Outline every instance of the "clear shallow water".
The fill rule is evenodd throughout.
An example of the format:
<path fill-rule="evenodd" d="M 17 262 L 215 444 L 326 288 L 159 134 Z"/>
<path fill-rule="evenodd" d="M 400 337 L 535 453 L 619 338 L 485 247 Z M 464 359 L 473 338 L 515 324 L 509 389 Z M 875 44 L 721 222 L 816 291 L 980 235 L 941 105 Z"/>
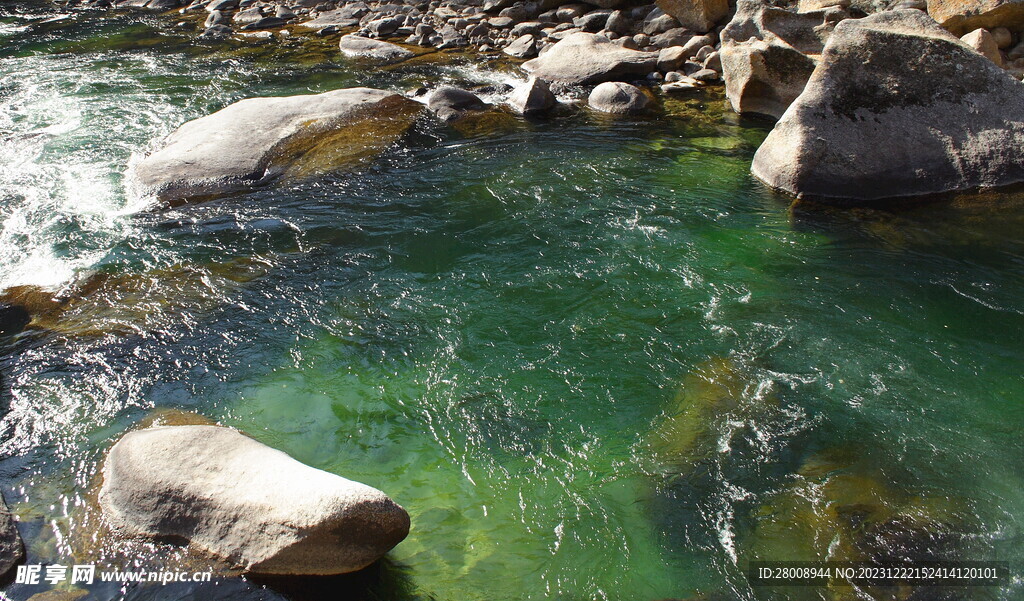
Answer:
<path fill-rule="evenodd" d="M 1021 378 L 1024 204 L 1015 195 L 971 198 L 896 213 L 788 211 L 786 200 L 764 191 L 746 172 L 764 125 L 738 122 L 717 98 L 674 104 L 659 119 L 609 120 L 576 111 L 543 123 L 511 120 L 469 134 L 425 121 L 397 147 L 357 173 L 246 193 L 206 204 L 159 210 L 131 192 L 124 167 L 177 125 L 244 97 L 368 85 L 406 91 L 438 78 L 483 83 L 511 76 L 476 66 L 421 64 L 370 73 L 339 61 L 327 44 L 203 46 L 158 30 L 159 17 L 56 16 L 40 6 L 5 6 L 0 14 L 0 221 L 0 284 L 72 289 L 76 278 L 91 290 L 29 335 L 4 343 L 0 485 L 21 523 L 33 562 L 70 562 L 98 457 L 127 427 L 163 408 L 197 412 L 235 427 L 310 464 L 381 488 L 410 510 L 414 530 L 383 565 L 358 576 L 317 583 L 222 580 L 216 585 L 90 588 L 94 599 L 248 598 L 490 599 L 763 599 L 848 598 L 849 591 L 750 589 L 739 568 L 749 559 L 799 559 L 856 552 L 1009 560 L 1019 573 L 1024 510 Z M 971 591 L 952 598 L 1019 598 L 1020 582 L 1001 590 Z M 44 588 L 10 586 L 7 595 L 22 600 Z"/>

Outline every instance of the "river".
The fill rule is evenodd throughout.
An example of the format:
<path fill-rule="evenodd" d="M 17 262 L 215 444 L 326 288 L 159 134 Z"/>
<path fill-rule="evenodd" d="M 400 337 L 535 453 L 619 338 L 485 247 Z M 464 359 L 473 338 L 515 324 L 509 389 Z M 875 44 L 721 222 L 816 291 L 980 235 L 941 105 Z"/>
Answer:
<path fill-rule="evenodd" d="M 360 169 L 170 209 L 135 193 L 125 171 L 175 127 L 245 97 L 319 92 L 357 84 L 406 92 L 424 83 L 515 83 L 523 78 L 501 62 L 459 56 L 374 70 L 343 61 L 329 39 L 196 43 L 193 32 L 177 33 L 166 16 L 59 10 L 44 2 L 5 2 L 0 8 L 0 290 L 31 286 L 55 292 L 85 281 L 90 289 L 61 313 L 0 345 L 0 488 L 20 522 L 31 564 L 70 563 L 99 460 L 119 434 L 157 411 L 191 411 L 244 431 L 306 463 L 380 488 L 410 511 L 410 537 L 366 574 L 312 583 L 221 579 L 209 584 L 88 586 L 94 599 L 432 599 L 436 601 L 730 599 L 849 599 L 850 591 L 751 588 L 741 567 L 750 559 L 820 559 L 868 554 L 1009 561 L 1019 574 L 1024 558 L 1024 385 L 1024 203 L 1016 193 L 967 196 L 896 211 L 795 208 L 749 176 L 750 159 L 771 124 L 739 119 L 718 93 L 667 102 L 653 115 L 611 119 L 573 108 L 547 120 L 503 119 L 462 130 L 425 119 L 397 145 Z M 945 598 L 1021 599 L 1024 585 L 1018 580 Z M 11 584 L 5 594 L 22 600 L 48 587 Z"/>

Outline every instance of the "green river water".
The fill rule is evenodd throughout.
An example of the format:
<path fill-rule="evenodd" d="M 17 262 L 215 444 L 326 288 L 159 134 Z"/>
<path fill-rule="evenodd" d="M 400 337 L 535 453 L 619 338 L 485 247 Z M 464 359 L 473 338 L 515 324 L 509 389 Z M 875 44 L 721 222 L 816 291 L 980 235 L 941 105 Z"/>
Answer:
<path fill-rule="evenodd" d="M 751 588 L 742 571 L 747 560 L 894 557 L 1003 560 L 1018 574 L 1024 558 L 1024 385 L 1024 197 L 1014 193 L 959 198 L 898 211 L 797 209 L 750 178 L 748 163 L 771 124 L 740 121 L 717 93 L 669 102 L 647 117 L 608 119 L 574 108 L 542 122 L 509 117 L 467 131 L 424 120 L 384 155 L 355 171 L 164 210 L 135 194 L 125 170 L 173 128 L 244 97 L 319 92 L 358 84 L 403 91 L 441 81 L 470 85 L 523 80 L 511 66 L 452 56 L 372 71 L 341 60 L 332 40 L 196 43 L 195 32 L 173 33 L 174 17 L 60 11 L 45 3 L 0 4 L 0 289 L 31 285 L 55 291 L 90 277 L 100 282 L 63 313 L 0 345 L 0 488 L 17 516 L 32 564 L 74 563 L 99 459 L 122 432 L 161 409 L 193 412 L 237 428 L 311 465 L 381 488 L 410 512 L 413 532 L 380 564 L 359 575 L 311 582 L 217 578 L 209 584 L 85 586 L 88 599 L 433 599 L 437 601 L 731 599 L 1021 599 L 1024 584 L 956 591 Z M 19 601 L 52 587 L 9 584 L 3 594 Z M 171 551 L 152 546 L 138 565 L 160 564 Z"/>

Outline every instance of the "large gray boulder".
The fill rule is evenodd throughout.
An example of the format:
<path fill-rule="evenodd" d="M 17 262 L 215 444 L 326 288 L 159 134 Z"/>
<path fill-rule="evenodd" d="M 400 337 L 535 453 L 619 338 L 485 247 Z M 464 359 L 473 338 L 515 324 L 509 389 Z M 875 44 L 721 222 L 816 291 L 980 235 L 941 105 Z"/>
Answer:
<path fill-rule="evenodd" d="M 656 69 L 658 53 L 644 52 L 626 49 L 612 42 L 603 36 L 584 32 L 577 32 L 566 37 L 546 50 L 542 55 L 523 64 L 523 68 L 534 77 L 552 82 L 583 85 L 641 77 Z"/>
<path fill-rule="evenodd" d="M 342 53 L 347 56 L 368 59 L 378 63 L 387 64 L 401 61 L 413 57 L 414 53 L 395 44 L 351 34 L 340 37 L 339 46 Z"/>
<path fill-rule="evenodd" d="M 356 2 L 347 4 L 334 10 L 320 12 L 315 19 L 299 24 L 300 26 L 315 29 L 321 29 L 332 26 L 340 28 L 355 26 L 359 25 L 360 19 L 369 12 L 369 8 L 364 2 Z M 320 0 L 300 0 L 289 5 L 297 7 L 313 7 L 324 2 Z"/>
<path fill-rule="evenodd" d="M 534 57 L 537 53 L 536 40 L 534 35 L 530 34 L 525 34 L 517 38 L 502 50 L 504 53 L 516 58 L 520 58 L 524 59 Z"/>
<path fill-rule="evenodd" d="M 774 128 L 755 155 L 751 172 L 771 187 L 802 197 L 846 202 L 928 194 L 1005 185 L 1024 180 L 1024 85 L 936 24 L 929 16 L 919 10 L 897 10 L 842 22 L 835 29 L 816 68 L 805 89 Z"/>
<path fill-rule="evenodd" d="M 0 580 L 4 579 L 16 566 L 24 560 L 24 547 L 13 517 L 1 495 L 0 497 Z"/>
<path fill-rule="evenodd" d="M 722 31 L 720 35 L 723 45 L 729 43 L 742 43 L 752 38 L 765 41 L 780 41 L 805 54 L 816 55 L 821 53 L 835 25 L 837 15 L 843 15 L 840 9 L 831 10 L 825 9 L 806 12 L 798 12 L 795 6 L 778 6 L 766 0 L 738 0 L 735 15 Z"/>
<path fill-rule="evenodd" d="M 753 113 L 778 118 L 802 91 L 816 64 L 816 58 L 821 52 L 837 21 L 847 15 L 839 8 L 798 12 L 797 6 L 777 6 L 764 0 L 738 0 L 736 14 L 721 33 L 722 46 L 720 56 L 727 97 L 736 112 L 747 114 Z"/>
<path fill-rule="evenodd" d="M 237 25 L 243 25 L 255 23 L 261 20 L 264 17 L 258 7 L 252 7 L 247 9 L 241 10 L 234 15 L 232 22 Z"/>
<path fill-rule="evenodd" d="M 180 539 L 224 559 L 245 572 L 270 575 L 330 575 L 355 571 L 370 565 L 405 538 L 410 527 L 407 512 L 379 490 L 303 464 L 230 428 L 203 425 L 153 427 L 128 433 L 112 447 L 104 463 L 99 500 L 106 521 L 121 535 L 146 539 Z"/>
<path fill-rule="evenodd" d="M 302 176 L 347 166 L 374 155 L 406 131 L 422 108 L 420 104 L 394 93 L 366 88 L 351 88 L 314 95 L 245 99 L 213 114 L 184 124 L 169 136 L 161 148 L 141 161 L 135 169 L 135 175 L 144 192 L 154 194 L 166 201 L 179 201 L 198 196 L 221 194 L 269 182 L 282 177 Z"/>
<path fill-rule="evenodd" d="M 217 11 L 229 11 L 237 9 L 239 4 L 239 0 L 213 0 L 208 4 L 206 6 L 206 10 L 210 12 Z"/>

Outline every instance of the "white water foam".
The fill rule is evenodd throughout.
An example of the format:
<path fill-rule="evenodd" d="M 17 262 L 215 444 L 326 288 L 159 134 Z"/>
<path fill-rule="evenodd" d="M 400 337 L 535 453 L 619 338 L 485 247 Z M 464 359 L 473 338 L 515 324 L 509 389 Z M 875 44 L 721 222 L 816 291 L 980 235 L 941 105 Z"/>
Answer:
<path fill-rule="evenodd" d="M 55 290 L 104 258 L 115 243 L 132 233 L 132 224 L 126 217 L 146 207 L 147 200 L 125 195 L 121 182 L 122 166 L 111 160 L 111 150 L 103 141 L 113 135 L 102 116 L 103 104 L 79 91 L 94 81 L 66 81 L 67 71 L 51 70 L 51 59 L 30 57 L 0 61 L 0 74 L 12 84 L 0 98 L 0 289 L 27 284 Z"/>

